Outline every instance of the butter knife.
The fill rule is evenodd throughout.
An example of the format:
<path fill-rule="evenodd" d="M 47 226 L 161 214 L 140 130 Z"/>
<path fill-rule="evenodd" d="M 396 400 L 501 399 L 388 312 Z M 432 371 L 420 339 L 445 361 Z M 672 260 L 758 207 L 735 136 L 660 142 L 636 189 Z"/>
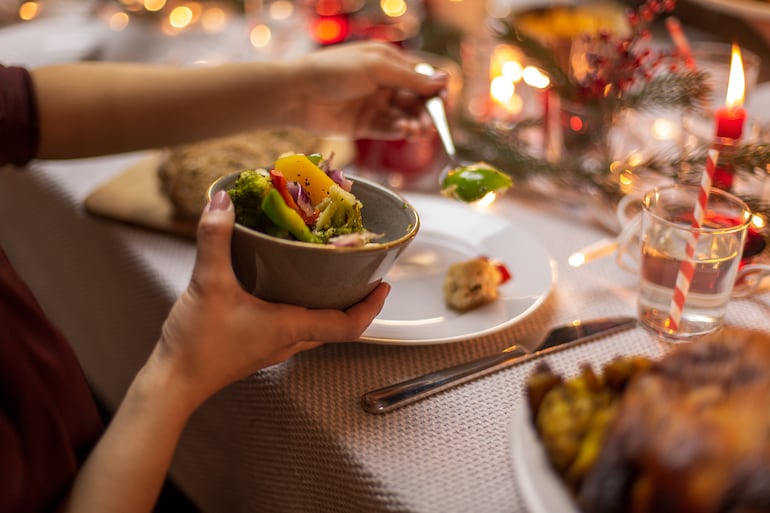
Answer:
<path fill-rule="evenodd" d="M 576 345 L 594 338 L 630 328 L 638 325 L 635 317 L 612 317 L 585 321 L 577 321 L 551 329 L 531 352 L 517 344 L 507 348 L 501 352 L 448 368 L 413 378 L 365 393 L 361 400 L 363 409 L 370 413 L 379 414 L 388 412 L 452 387 L 491 373 L 545 354 Z"/>

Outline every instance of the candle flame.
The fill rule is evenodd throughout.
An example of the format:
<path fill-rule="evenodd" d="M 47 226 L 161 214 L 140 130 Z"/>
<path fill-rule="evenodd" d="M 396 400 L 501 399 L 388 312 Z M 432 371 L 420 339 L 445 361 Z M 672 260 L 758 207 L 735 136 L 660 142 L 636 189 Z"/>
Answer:
<path fill-rule="evenodd" d="M 726 96 L 726 106 L 731 109 L 742 107 L 745 96 L 745 77 L 741 54 L 739 46 L 734 42 L 732 45 L 732 53 L 730 71 L 728 81 L 728 86 Z"/>

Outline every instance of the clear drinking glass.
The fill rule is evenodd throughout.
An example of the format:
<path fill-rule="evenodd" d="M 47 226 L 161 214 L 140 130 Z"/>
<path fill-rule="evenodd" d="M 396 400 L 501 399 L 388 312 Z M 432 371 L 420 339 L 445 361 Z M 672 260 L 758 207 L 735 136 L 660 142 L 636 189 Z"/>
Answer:
<path fill-rule="evenodd" d="M 704 212 L 704 218 L 700 227 L 694 226 L 693 215 L 701 187 L 693 185 L 674 185 L 654 189 L 645 194 L 642 204 L 638 303 L 638 314 L 642 323 L 662 336 L 676 340 L 685 339 L 715 331 L 721 326 L 739 268 L 748 226 L 751 220 L 751 212 L 745 203 L 734 195 L 718 189 L 711 189 Z M 673 299 L 678 279 L 688 261 L 695 267 L 688 290 L 683 291 L 685 298 L 677 330 L 671 320 Z M 695 242 L 695 251 L 690 259 L 687 255 L 687 244 Z"/>

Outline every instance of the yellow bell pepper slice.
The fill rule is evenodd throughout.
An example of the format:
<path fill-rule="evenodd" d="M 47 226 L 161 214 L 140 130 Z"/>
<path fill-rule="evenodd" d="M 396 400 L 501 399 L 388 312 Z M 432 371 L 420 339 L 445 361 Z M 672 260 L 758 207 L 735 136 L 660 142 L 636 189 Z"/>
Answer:
<path fill-rule="evenodd" d="M 288 181 L 296 181 L 306 190 L 314 206 L 318 204 L 329 195 L 330 189 L 335 183 L 324 171 L 317 166 L 304 154 L 294 154 L 277 158 L 273 167 L 284 175 Z"/>

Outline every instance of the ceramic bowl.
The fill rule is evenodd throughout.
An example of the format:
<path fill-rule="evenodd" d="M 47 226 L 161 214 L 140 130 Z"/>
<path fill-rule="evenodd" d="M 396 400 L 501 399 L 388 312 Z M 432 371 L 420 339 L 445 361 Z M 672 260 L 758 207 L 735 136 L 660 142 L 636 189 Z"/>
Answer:
<path fill-rule="evenodd" d="M 351 192 L 361 201 L 363 223 L 366 229 L 384 236 L 362 247 L 339 247 L 288 240 L 268 235 L 236 223 L 232 239 L 232 260 L 235 273 L 244 289 L 255 296 L 269 301 L 293 304 L 310 308 L 325 308 L 344 309 L 363 299 L 380 283 L 401 253 L 413 240 L 419 229 L 419 216 L 415 209 L 402 197 L 389 189 L 366 180 L 354 177 L 348 177 L 353 183 Z M 234 173 L 218 179 L 208 190 L 208 200 L 219 190 L 230 188 L 240 173 Z"/>

